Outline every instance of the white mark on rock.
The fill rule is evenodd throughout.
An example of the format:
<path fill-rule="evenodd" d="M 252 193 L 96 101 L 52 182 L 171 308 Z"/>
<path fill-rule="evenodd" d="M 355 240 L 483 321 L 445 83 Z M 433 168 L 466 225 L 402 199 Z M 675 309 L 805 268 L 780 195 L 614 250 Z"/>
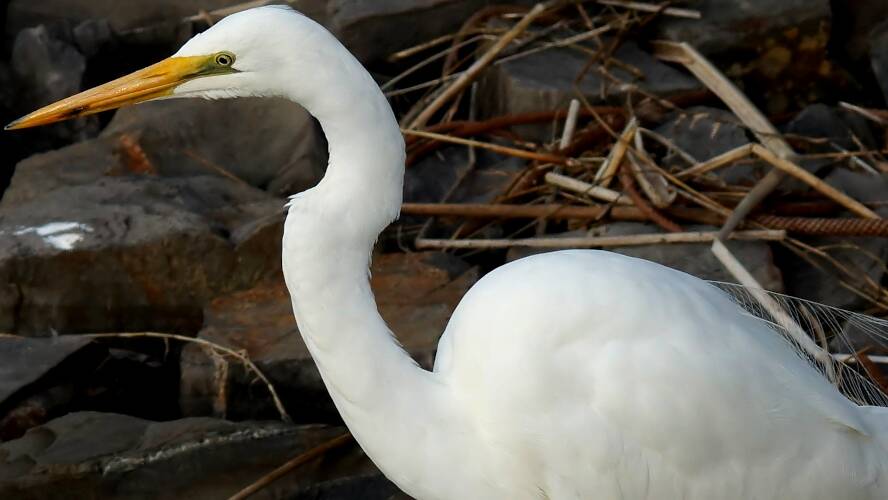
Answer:
<path fill-rule="evenodd" d="M 64 250 L 72 250 L 76 244 L 83 239 L 85 233 L 93 232 L 93 228 L 89 225 L 75 222 L 52 222 L 36 227 L 20 227 L 13 233 L 18 236 L 29 234 L 35 234 L 40 237 L 49 245 L 57 249 Z"/>

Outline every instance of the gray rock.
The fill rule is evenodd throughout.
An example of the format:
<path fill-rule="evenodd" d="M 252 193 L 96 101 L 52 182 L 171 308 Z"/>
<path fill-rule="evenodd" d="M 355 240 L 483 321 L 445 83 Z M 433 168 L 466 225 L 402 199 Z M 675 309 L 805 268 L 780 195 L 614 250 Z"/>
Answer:
<path fill-rule="evenodd" d="M 87 57 L 91 57 L 97 54 L 101 49 L 114 43 L 114 34 L 109 22 L 105 19 L 88 19 L 77 24 L 72 31 L 72 37 L 74 42 L 80 51 Z"/>
<path fill-rule="evenodd" d="M 53 368 L 91 342 L 91 339 L 65 336 L 51 339 L 34 339 L 9 337 L 0 339 L 0 358 L 4 361 L 0 367 L 0 405 L 29 385 L 35 382 Z"/>
<path fill-rule="evenodd" d="M 129 134 L 138 138 L 139 144 L 160 175 L 175 176 L 229 173 L 277 196 L 289 195 L 313 187 L 324 174 L 327 157 L 327 145 L 319 125 L 300 105 L 281 98 L 241 98 L 216 101 L 185 99 L 147 103 L 120 110 L 103 133 L 102 137 L 119 139 L 120 134 Z"/>
<path fill-rule="evenodd" d="M 851 149 L 857 147 L 854 138 L 861 140 L 868 147 L 876 147 L 876 141 L 864 118 L 857 114 L 818 103 L 806 107 L 787 125 L 787 132 L 813 139 L 826 139 L 845 149 Z M 821 146 L 821 151 L 836 151 L 829 146 Z"/>
<path fill-rule="evenodd" d="M 154 422 L 116 414 L 83 412 L 70 414 L 33 429 L 20 439 L 0 444 L 0 497 L 32 500 L 73 498 L 216 499 L 230 496 L 289 459 L 342 434 L 345 429 L 315 426 L 294 427 L 276 423 L 236 423 L 204 418 L 195 418 L 166 422 Z M 333 499 L 356 498 L 386 499 L 395 494 L 396 488 L 384 478 L 356 446 L 352 444 L 327 453 L 323 461 L 299 468 L 264 488 L 250 498 Z"/>
<path fill-rule="evenodd" d="M 20 437 L 27 429 L 43 423 L 50 418 L 51 414 L 71 401 L 73 397 L 73 389 L 66 383 L 55 385 L 45 382 L 51 373 L 64 378 L 63 371 L 69 371 L 71 366 L 78 362 L 73 358 L 84 358 L 80 354 L 91 341 L 85 338 L 63 337 L 48 339 L 35 339 L 11 337 L 0 338 L 0 441 Z"/>
<path fill-rule="evenodd" d="M 179 20 L 185 17 L 196 14 L 201 10 L 212 10 L 241 3 L 239 0 L 153 0 L 149 2 L 130 3 L 113 0 L 45 0 L 38 2 L 27 0 L 10 0 L 6 18 L 6 33 L 13 34 L 24 28 L 44 24 L 60 24 L 69 23 L 73 25 L 92 19 L 106 19 L 115 32 L 121 33 L 155 24 Z"/>
<path fill-rule="evenodd" d="M 829 0 L 789 0 L 778 2 L 767 0 L 749 0 L 740 2 L 733 0 L 700 0 L 691 7 L 702 12 L 702 19 L 697 20 L 663 17 L 658 24 L 659 34 L 668 39 L 687 42 L 705 54 L 721 53 L 726 51 L 759 50 L 770 44 L 772 46 L 787 42 L 801 46 L 822 39 L 817 45 L 825 45 L 831 13 Z"/>
<path fill-rule="evenodd" d="M 51 103 L 80 91 L 84 72 L 86 68 L 86 59 L 75 47 L 64 41 L 53 36 L 44 25 L 21 30 L 15 38 L 11 59 L 11 67 L 19 90 L 14 108 L 23 113 Z M 50 134 L 67 141 L 80 140 L 98 133 L 98 124 L 94 116 L 74 120 L 53 126 L 43 135 Z"/>
<path fill-rule="evenodd" d="M 16 76 L 32 90 L 33 105 L 45 105 L 78 92 L 81 88 L 82 77 L 86 66 L 85 58 L 75 48 L 60 40 L 53 38 L 47 28 L 43 25 L 23 30 L 16 36 L 11 59 L 13 70 Z"/>
<path fill-rule="evenodd" d="M 698 161 L 705 161 L 733 149 L 750 143 L 751 141 L 745 129 L 731 112 L 720 109 L 701 106 L 690 108 L 676 114 L 658 127 L 655 131 L 670 140 Z M 726 166 L 712 173 L 726 182 L 733 184 L 741 182 L 752 183 L 766 171 L 764 166 L 752 163 Z M 687 163 L 672 153 L 664 159 L 666 164 L 687 168 Z"/>
<path fill-rule="evenodd" d="M 479 93 L 482 115 L 487 116 L 542 111 L 565 108 L 576 92 L 575 82 L 588 63 L 588 55 L 568 49 L 550 49 L 503 63 L 490 68 L 483 76 Z M 611 66 L 608 71 L 621 82 L 615 82 L 593 70 L 588 72 L 579 83 L 578 88 L 593 103 L 616 102 L 623 98 L 628 91 L 627 84 L 636 85 L 648 93 L 665 97 L 696 91 L 702 88 L 700 82 L 689 75 L 660 62 L 631 42 L 626 42 L 616 52 L 613 57 L 630 67 L 634 67 L 640 72 L 640 76 L 633 75 L 620 66 Z M 536 140 L 550 140 L 553 134 L 550 126 L 539 125 L 515 127 L 517 131 Z"/>
<path fill-rule="evenodd" d="M 376 61 L 396 51 L 456 30 L 472 13 L 489 4 L 490 0 L 291 0 L 286 3 L 328 27 L 364 62 Z M 156 0 L 146 3 L 130 3 L 113 0 L 44 0 L 38 3 L 27 0 L 11 0 L 8 8 L 6 30 L 7 34 L 14 34 L 24 28 L 41 24 L 74 26 L 89 20 L 105 20 L 112 31 L 128 42 L 172 45 L 182 42 L 192 34 L 180 20 L 198 13 L 202 10 L 209 11 L 244 3 L 240 0 Z M 513 3 L 531 5 L 532 0 L 519 0 Z"/>
<path fill-rule="evenodd" d="M 216 299 L 205 311 L 205 325 L 197 337 L 239 350 L 243 349 L 269 378 L 281 394 L 288 411 L 299 421 L 335 421 L 337 416 L 318 372 L 297 330 L 289 295 L 281 279 L 260 284 L 252 289 Z M 478 271 L 455 257 L 437 253 L 415 253 L 411 254 L 384 254 L 373 259 L 371 283 L 381 314 L 406 350 L 423 366 L 431 368 L 438 340 L 454 308 L 468 289 L 478 279 Z M 265 386 L 255 382 L 255 376 L 237 363 L 211 357 L 199 346 L 191 345 L 182 350 L 181 405 L 185 415 L 212 415 L 238 419 L 273 417 L 276 413 Z"/>
<path fill-rule="evenodd" d="M 867 301 L 856 294 L 837 284 L 837 276 L 814 267 L 803 260 L 793 256 L 781 265 L 786 277 L 787 291 L 791 295 L 840 308 L 855 310 L 867 305 Z M 888 241 L 884 238 L 817 237 L 805 240 L 812 246 L 827 249 L 829 254 L 843 267 L 868 278 L 876 283 L 880 283 L 884 274 L 884 264 L 888 258 Z M 828 184 L 841 190 L 861 202 L 888 201 L 888 177 L 854 172 L 844 169 L 837 169 L 824 179 Z M 883 206 L 875 210 L 881 217 L 888 217 L 888 208 Z"/>
<path fill-rule="evenodd" d="M 0 294 L 0 324 L 4 330 L 45 336 L 51 332 L 124 331 L 147 329 L 194 331 L 199 325 L 203 303 L 221 293 L 247 286 L 279 270 L 279 255 L 281 201 L 249 186 L 219 177 L 200 176 L 165 179 L 145 176 L 141 178 L 103 178 L 91 184 L 59 188 L 20 204 L 0 206 L 0 280 L 16 293 Z M 264 221 L 274 229 L 265 231 L 256 221 Z"/>
<path fill-rule="evenodd" d="M 109 176 L 155 175 L 165 177 L 204 176 L 235 177 L 277 196 L 289 195 L 313 186 L 323 175 L 326 163 L 326 143 L 318 123 L 301 107 L 291 102 L 275 99 L 245 98 L 210 102 L 198 99 L 184 99 L 146 103 L 120 110 L 99 138 L 33 156 L 18 165 L 9 190 L 4 195 L 0 207 L 14 206 L 58 188 L 94 183 L 98 179 Z"/>
<path fill-rule="evenodd" d="M 796 148 L 799 153 L 834 153 L 840 148 L 847 150 L 855 150 L 859 148 L 855 138 L 867 148 L 877 149 L 876 141 L 864 118 L 857 114 L 818 103 L 806 107 L 786 126 L 787 133 L 812 139 L 817 139 L 821 141 L 800 141 Z M 841 163 L 829 158 L 799 160 L 798 164 L 811 172 L 816 173 L 829 166 Z M 781 183 L 782 188 L 788 190 L 810 190 L 808 186 L 800 181 L 788 179 Z"/>
<path fill-rule="evenodd" d="M 880 86 L 886 102 L 888 104 L 888 20 L 876 27 L 870 36 L 870 51 L 871 63 L 876 79 Z"/>
<path fill-rule="evenodd" d="M 457 30 L 468 17 L 491 2 L 487 0 L 330 0 L 327 9 L 329 27 L 361 61 L 370 62 L 381 59 L 396 51 Z M 532 0 L 518 0 L 510 3 L 521 5 L 533 5 Z"/>
<path fill-rule="evenodd" d="M 442 202 L 449 190 L 454 189 L 448 201 L 464 203 L 491 203 L 514 179 L 526 166 L 526 162 L 517 158 L 504 156 L 482 150 L 476 150 L 476 163 L 471 169 L 468 151 L 462 147 L 446 147 L 431 153 L 406 170 L 404 188 L 404 202 Z"/>

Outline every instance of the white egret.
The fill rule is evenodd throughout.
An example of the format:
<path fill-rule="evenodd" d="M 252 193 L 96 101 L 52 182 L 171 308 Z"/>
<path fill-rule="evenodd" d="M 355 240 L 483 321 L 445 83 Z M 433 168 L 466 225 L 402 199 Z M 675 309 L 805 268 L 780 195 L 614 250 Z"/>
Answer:
<path fill-rule="evenodd" d="M 888 410 L 855 404 L 841 394 L 764 323 L 746 313 L 713 285 L 654 263 L 600 251 L 562 251 L 525 258 L 499 268 L 481 279 L 461 301 L 441 338 L 433 372 L 422 370 L 402 349 L 378 313 L 368 281 L 369 256 L 377 235 L 397 216 L 402 197 L 404 143 L 391 108 L 367 71 L 327 30 L 289 8 L 263 7 L 232 15 L 186 43 L 174 56 L 150 67 L 32 113 L 7 127 L 23 128 L 157 98 L 194 97 L 214 99 L 247 96 L 283 96 L 304 105 L 320 122 L 330 144 L 327 174 L 317 186 L 291 198 L 283 242 L 283 267 L 299 329 L 346 424 L 369 456 L 390 479 L 411 496 L 422 499 L 888 499 Z"/>

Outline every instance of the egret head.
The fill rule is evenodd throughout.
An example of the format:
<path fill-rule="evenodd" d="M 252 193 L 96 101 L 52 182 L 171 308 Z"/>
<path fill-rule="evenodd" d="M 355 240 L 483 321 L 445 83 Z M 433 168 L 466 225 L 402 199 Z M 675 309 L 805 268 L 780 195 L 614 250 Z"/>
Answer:
<path fill-rule="evenodd" d="M 316 23 L 287 7 L 273 6 L 257 8 L 231 15 L 189 41 L 173 56 L 141 70 L 42 108 L 7 125 L 6 129 L 27 128 L 92 114 L 141 102 L 179 97 L 199 97 L 211 99 L 252 96 L 271 96 L 294 90 L 293 80 L 304 82 L 294 88 L 309 89 L 322 86 L 323 75 L 315 71 L 323 62 L 333 37 Z M 306 100 L 311 95 L 287 95 L 298 101 Z"/>

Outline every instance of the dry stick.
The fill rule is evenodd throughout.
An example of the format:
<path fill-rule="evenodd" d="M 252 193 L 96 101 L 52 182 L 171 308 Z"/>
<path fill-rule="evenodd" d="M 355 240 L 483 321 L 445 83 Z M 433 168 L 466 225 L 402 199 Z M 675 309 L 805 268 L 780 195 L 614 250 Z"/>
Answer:
<path fill-rule="evenodd" d="M 575 131 L 580 109 L 580 104 L 578 100 L 572 99 L 570 102 L 561 138 L 559 144 L 559 151 L 565 150 L 570 144 L 573 138 Z"/>
<path fill-rule="evenodd" d="M 172 339 L 199 344 L 232 356 L 238 359 L 250 368 L 265 384 L 283 421 L 289 423 L 293 421 L 285 409 L 276 391 L 271 383 L 255 363 L 251 360 L 243 353 L 221 345 L 203 339 L 168 333 L 152 332 L 132 332 L 130 333 L 105 333 L 83 334 L 81 336 L 93 338 L 151 338 Z"/>
<path fill-rule="evenodd" d="M 664 41 L 657 41 L 653 43 L 656 56 L 664 60 L 682 64 L 690 71 L 727 105 L 742 122 L 745 126 L 749 128 L 766 147 L 781 158 L 793 158 L 795 153 L 765 116 L 712 64 L 689 44 Z M 721 229 L 722 235 L 726 235 L 741 223 L 748 213 L 778 186 L 784 175 L 781 170 L 772 170 L 762 178 L 743 200 L 739 203 Z"/>
<path fill-rule="evenodd" d="M 664 7 L 657 5 L 633 1 L 617 0 L 596 0 L 598 4 L 620 7 L 628 9 L 654 13 L 661 13 L 668 16 L 692 19 L 701 19 L 702 15 L 699 11 L 695 10 L 671 7 Z"/>
<path fill-rule="evenodd" d="M 506 46 L 529 27 L 531 23 L 543 13 L 552 2 L 536 4 L 516 25 L 497 40 L 484 55 L 477 60 L 419 114 L 410 124 L 408 128 L 417 129 L 424 127 L 431 117 L 446 104 L 449 100 L 462 91 L 487 67 Z"/>
<path fill-rule="evenodd" d="M 688 232 L 643 234 L 619 236 L 573 237 L 549 237 L 514 239 L 473 239 L 455 240 L 433 239 L 417 239 L 416 244 L 418 249 L 498 249 L 516 247 L 549 248 L 595 248 L 668 244 L 705 243 L 713 242 L 718 236 L 717 230 L 708 232 Z M 741 240 L 755 240 L 778 241 L 785 239 L 787 232 L 780 230 L 752 230 L 732 232 L 731 238 Z"/>
<path fill-rule="evenodd" d="M 765 309 L 779 326 L 801 347 L 810 355 L 823 364 L 828 376 L 831 381 L 835 382 L 836 378 L 831 356 L 828 352 L 820 347 L 784 310 L 773 298 L 764 291 L 759 283 L 725 246 L 720 237 L 713 239 L 711 251 L 723 265 L 747 290 Z"/>
<path fill-rule="evenodd" d="M 639 127 L 638 131 L 638 135 L 644 135 L 649 137 L 668 149 L 668 150 L 677 154 L 686 162 L 690 165 L 694 165 L 700 162 L 686 151 L 682 149 L 671 140 L 656 132 L 647 128 Z"/>
<path fill-rule="evenodd" d="M 552 219 L 597 219 L 610 211 L 612 217 L 619 220 L 643 221 L 648 219 L 641 211 L 634 207 L 575 206 L 558 204 L 550 205 L 519 205 L 497 204 L 471 204 L 457 203 L 453 204 L 435 203 L 403 203 L 400 214 L 408 215 L 429 216 L 450 216 L 474 218 L 539 218 L 544 217 Z"/>
<path fill-rule="evenodd" d="M 633 203 L 631 199 L 620 192 L 581 181 L 574 178 L 553 172 L 546 174 L 544 178 L 547 183 L 572 192 L 588 196 L 599 200 L 622 205 L 632 205 Z"/>
<path fill-rule="evenodd" d="M 396 52 L 388 56 L 387 61 L 393 63 L 405 58 L 407 58 L 453 39 L 458 35 L 452 33 L 437 37 L 408 48 Z M 483 33 L 484 29 L 478 32 Z"/>
<path fill-rule="evenodd" d="M 426 58 L 403 71 L 384 83 L 380 88 L 384 93 L 402 80 L 407 77 L 426 66 L 436 61 L 449 55 L 452 51 L 456 51 L 463 47 L 476 42 L 484 37 L 484 35 L 478 35 L 453 46 L 447 48 Z"/>
<path fill-rule="evenodd" d="M 491 5 L 481 9 L 470 16 L 453 36 L 453 40 L 452 45 L 454 46 L 462 42 L 472 29 L 474 29 L 490 18 L 505 14 L 526 12 L 526 6 L 500 5 Z M 457 65 L 457 52 L 451 52 L 442 64 L 442 76 L 446 76 L 452 73 Z"/>
<path fill-rule="evenodd" d="M 667 231 L 675 233 L 682 232 L 682 228 L 661 214 L 642 197 L 635 188 L 631 170 L 628 166 L 623 166 L 618 174 L 624 191 L 630 198 L 636 207 L 644 213 L 648 219 Z"/>
<path fill-rule="evenodd" d="M 628 166 L 635 177 L 637 182 L 656 208 L 661 209 L 668 207 L 675 199 L 677 195 L 676 191 L 672 189 L 665 177 L 655 169 L 643 168 L 642 163 L 650 165 L 655 163 L 648 154 L 644 145 L 642 137 L 640 133 L 636 133 L 634 137 L 635 147 L 627 153 Z"/>
<path fill-rule="evenodd" d="M 853 213 L 861 217 L 869 219 L 879 219 L 880 216 L 859 202 L 826 183 L 814 175 L 790 161 L 778 157 L 765 147 L 756 144 L 752 146 L 752 152 L 761 159 L 767 162 L 782 171 L 804 182 L 819 192 L 846 208 Z"/>
<path fill-rule="evenodd" d="M 875 109 L 865 108 L 846 102 L 839 102 L 840 107 L 853 111 L 861 115 L 870 120 L 882 125 L 888 125 L 888 111 Z"/>
<path fill-rule="evenodd" d="M 703 162 L 697 164 L 674 175 L 680 178 L 702 175 L 727 165 L 734 162 L 745 158 L 752 154 L 752 144 L 747 144 L 728 151 Z"/>
<path fill-rule="evenodd" d="M 580 165 L 580 161 L 573 159 L 564 157 L 559 155 L 555 155 L 530 151 L 489 143 L 418 130 L 408 130 L 402 129 L 402 133 L 406 135 L 411 135 L 429 139 L 461 145 L 477 147 L 510 156 L 549 163 L 553 163 L 570 166 L 576 166 Z"/>
<path fill-rule="evenodd" d="M 411 86 L 386 92 L 384 95 L 389 98 L 398 96 L 413 92 L 418 90 L 422 90 L 431 87 L 433 87 L 445 82 L 455 80 L 464 73 L 456 73 L 444 77 L 438 78 Z"/>
<path fill-rule="evenodd" d="M 832 358 L 836 361 L 842 363 L 854 363 L 857 361 L 856 354 L 842 353 L 833 353 Z M 888 356 L 878 356 L 868 355 L 869 360 L 876 363 L 881 364 L 888 364 Z"/>
<path fill-rule="evenodd" d="M 321 444 L 293 458 L 267 474 L 249 486 L 245 488 L 229 498 L 228 500 L 244 500 L 299 467 L 314 459 L 322 456 L 328 452 L 351 442 L 353 439 L 352 434 L 346 433 Z"/>
<path fill-rule="evenodd" d="M 569 106 L 558 148 L 559 153 L 564 151 L 571 145 L 575 131 L 580 109 L 580 102 L 576 99 L 571 99 Z M 536 234 L 540 236 L 546 233 L 548 219 L 541 219 L 538 223 L 536 230 Z M 546 198 L 545 203 L 554 203 L 559 192 L 556 186 Z M 556 166 L 554 170 L 555 175 L 560 174 L 562 170 L 560 166 Z"/>
<path fill-rule="evenodd" d="M 575 35 L 565 38 L 545 43 L 527 50 L 509 55 L 498 60 L 493 64 L 499 65 L 537 53 L 556 48 L 574 45 L 587 40 L 595 38 L 613 29 L 612 25 L 609 24 Z"/>
<path fill-rule="evenodd" d="M 618 140 L 614 145 L 610 153 L 593 178 L 593 182 L 601 186 L 606 188 L 614 177 L 621 164 L 624 157 L 637 128 L 638 123 L 635 117 L 632 117 L 626 125 Z"/>
<path fill-rule="evenodd" d="M 599 206 L 532 205 L 437 203 L 404 203 L 400 212 L 405 215 L 495 219 L 534 218 L 545 217 L 553 219 L 597 220 L 607 214 L 612 221 L 648 221 L 647 217 L 636 207 L 622 205 L 613 207 Z M 781 229 L 795 234 L 825 236 L 869 236 L 888 237 L 888 220 L 883 219 L 784 217 L 778 216 L 761 215 L 752 217 L 752 221 L 770 229 Z M 704 197 L 697 199 L 693 193 L 683 195 L 708 208 L 673 207 L 665 211 L 672 217 L 697 223 L 712 225 L 720 224 L 729 214 L 729 210 Z"/>

